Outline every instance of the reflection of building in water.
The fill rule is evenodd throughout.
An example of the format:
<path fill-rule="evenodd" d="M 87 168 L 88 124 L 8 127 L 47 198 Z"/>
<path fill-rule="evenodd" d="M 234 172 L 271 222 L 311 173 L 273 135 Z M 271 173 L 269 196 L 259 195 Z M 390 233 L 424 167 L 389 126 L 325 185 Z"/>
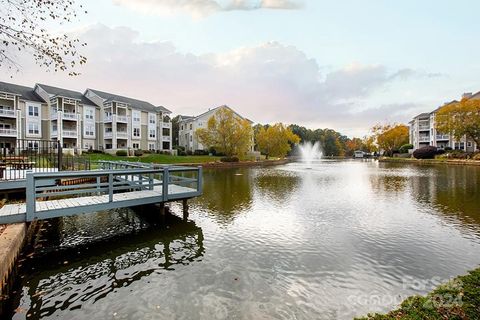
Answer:
<path fill-rule="evenodd" d="M 418 202 L 428 205 L 432 205 L 440 212 L 459 219 L 465 222 L 480 224 L 480 212 L 479 208 L 480 202 L 480 169 L 475 167 L 463 166 L 438 166 L 429 168 L 421 168 L 424 174 L 412 176 L 409 180 L 412 190 L 412 194 Z"/>
<path fill-rule="evenodd" d="M 202 229 L 198 227 L 191 221 L 186 222 L 176 216 L 170 216 L 166 224 L 153 228 L 148 228 L 118 237 L 56 251 L 51 251 L 33 259 L 26 267 L 24 274 L 34 274 L 23 286 L 29 288 L 28 297 L 22 299 L 30 301 L 26 308 L 31 308 L 28 312 L 33 318 L 50 316 L 58 310 L 57 300 L 63 295 L 60 299 L 63 303 L 61 309 L 67 308 L 71 310 L 78 308 L 87 301 L 93 302 L 104 298 L 118 288 L 127 287 L 147 276 L 159 270 L 168 270 L 177 265 L 187 265 L 199 259 L 204 255 L 203 236 Z"/>

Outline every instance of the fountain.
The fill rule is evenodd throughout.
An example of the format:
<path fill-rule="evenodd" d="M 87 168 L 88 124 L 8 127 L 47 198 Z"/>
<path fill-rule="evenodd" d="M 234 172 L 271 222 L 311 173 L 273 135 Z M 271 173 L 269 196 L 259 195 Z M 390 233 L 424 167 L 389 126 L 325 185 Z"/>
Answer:
<path fill-rule="evenodd" d="M 310 142 L 305 142 L 298 146 L 300 151 L 302 161 L 306 164 L 308 169 L 311 169 L 313 159 L 314 160 L 321 159 L 322 155 L 322 151 L 320 149 L 320 145 L 318 141 L 314 143 Z"/>

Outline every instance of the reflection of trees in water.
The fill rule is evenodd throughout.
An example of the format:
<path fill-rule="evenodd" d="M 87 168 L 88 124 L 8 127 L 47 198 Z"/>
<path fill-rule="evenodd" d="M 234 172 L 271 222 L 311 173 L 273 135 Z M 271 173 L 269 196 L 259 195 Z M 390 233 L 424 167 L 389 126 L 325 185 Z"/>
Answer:
<path fill-rule="evenodd" d="M 374 191 L 378 193 L 391 192 L 404 192 L 407 186 L 408 178 L 403 176 L 394 175 L 390 175 L 372 175 L 370 178 L 370 183 Z"/>
<path fill-rule="evenodd" d="M 230 220 L 234 218 L 237 213 L 250 209 L 252 202 L 252 191 L 253 185 L 252 170 L 243 168 L 236 169 L 219 169 L 205 170 L 203 175 L 204 183 L 203 195 L 194 202 L 201 207 L 206 209 L 219 220 Z"/>
<path fill-rule="evenodd" d="M 431 204 L 440 211 L 453 217 L 454 216 L 465 222 L 470 223 L 480 224 L 480 168 L 465 166 L 444 166 L 435 168 L 433 174 L 411 178 L 411 185 L 413 193 L 417 201 Z"/>
<path fill-rule="evenodd" d="M 54 314 L 56 310 L 67 308 L 71 310 L 78 308 L 87 301 L 94 302 L 105 297 L 117 288 L 126 287 L 139 280 L 159 270 L 171 270 L 174 265 L 187 265 L 201 258 L 204 254 L 203 237 L 202 230 L 190 221 L 186 222 L 173 216 L 168 218 L 168 223 L 157 228 L 150 228 L 102 241 L 87 244 L 68 248 L 64 250 L 41 253 L 28 262 L 23 273 L 33 275 L 22 285 L 29 288 L 28 297 L 31 301 L 29 305 L 24 306 L 20 305 L 21 308 L 29 308 L 30 319 L 40 318 Z M 64 261 L 69 263 L 63 267 Z"/>
<path fill-rule="evenodd" d="M 261 195 L 269 198 L 277 202 L 283 203 L 288 200 L 300 183 L 300 177 L 293 172 L 285 171 L 264 169 L 264 170 L 258 172 L 258 173 L 255 177 L 255 188 Z"/>

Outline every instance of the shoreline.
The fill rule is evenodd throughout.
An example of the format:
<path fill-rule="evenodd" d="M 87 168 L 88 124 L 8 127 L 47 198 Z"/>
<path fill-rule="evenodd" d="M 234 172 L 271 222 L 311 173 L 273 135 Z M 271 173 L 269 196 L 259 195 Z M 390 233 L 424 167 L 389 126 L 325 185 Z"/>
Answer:
<path fill-rule="evenodd" d="M 464 275 L 456 277 L 446 283 L 440 285 L 425 295 L 413 295 L 404 300 L 396 309 L 385 314 L 369 314 L 363 317 L 356 317 L 355 320 L 397 320 L 420 319 L 479 319 L 480 301 L 479 295 L 480 287 L 480 266 Z"/>
<path fill-rule="evenodd" d="M 451 159 L 423 159 L 401 158 L 379 158 L 378 162 L 391 163 L 406 163 L 420 165 L 440 165 L 438 164 L 447 165 L 451 165 L 476 166 L 480 166 L 480 161 L 476 160 Z"/>
<path fill-rule="evenodd" d="M 174 165 L 185 166 L 200 166 L 204 168 L 241 168 L 245 167 L 266 166 L 284 165 L 295 160 L 287 158 L 286 159 L 272 160 L 250 161 L 228 162 L 216 162 L 194 163 L 179 163 Z"/>

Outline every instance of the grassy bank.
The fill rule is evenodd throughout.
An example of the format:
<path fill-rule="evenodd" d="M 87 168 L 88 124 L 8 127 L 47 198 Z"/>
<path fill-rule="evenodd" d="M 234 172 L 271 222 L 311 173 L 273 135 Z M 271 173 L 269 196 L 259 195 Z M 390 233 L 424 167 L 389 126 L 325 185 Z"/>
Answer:
<path fill-rule="evenodd" d="M 438 287 L 426 296 L 412 296 L 403 301 L 399 308 L 386 314 L 371 314 L 362 318 L 357 318 L 357 320 L 414 320 L 426 319 L 430 320 L 451 319 L 463 319 L 476 320 L 480 319 L 480 267 L 467 275 L 458 277 L 448 283 Z"/>
<path fill-rule="evenodd" d="M 405 163 L 420 164 L 440 164 L 463 165 L 467 165 L 480 166 L 480 161 L 476 160 L 453 159 L 440 158 L 434 159 L 426 159 L 404 158 L 397 158 L 383 157 L 378 160 L 381 162 Z"/>
<path fill-rule="evenodd" d="M 118 156 L 114 155 L 106 154 L 84 154 L 85 157 L 87 157 L 92 161 L 97 161 L 101 160 L 110 161 L 126 161 L 139 162 L 152 163 L 167 164 L 190 163 L 203 163 L 219 161 L 221 157 L 211 156 L 176 156 L 161 154 L 144 154 L 143 156 L 135 157 Z"/>

